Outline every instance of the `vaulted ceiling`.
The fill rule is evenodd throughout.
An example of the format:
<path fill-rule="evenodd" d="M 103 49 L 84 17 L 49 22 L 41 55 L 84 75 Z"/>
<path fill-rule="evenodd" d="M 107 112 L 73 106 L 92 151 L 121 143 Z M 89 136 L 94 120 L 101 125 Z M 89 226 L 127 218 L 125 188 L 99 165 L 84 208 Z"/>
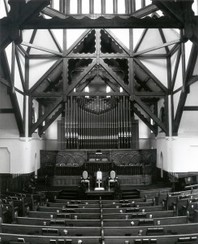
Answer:
<path fill-rule="evenodd" d="M 187 108 L 185 104 L 189 91 L 189 87 L 198 80 L 197 68 L 198 38 L 198 19 L 192 10 L 192 1 L 158 1 L 154 0 L 149 4 L 141 0 L 141 6 L 137 9 L 137 1 L 125 1 L 125 13 L 119 13 L 118 0 L 113 0 L 113 12 L 110 14 L 105 11 L 106 1 L 101 1 L 101 10 L 100 14 L 94 14 L 94 1 L 89 0 L 89 13 L 82 13 L 82 1 L 78 1 L 76 14 L 70 14 L 70 1 L 61 1 L 62 5 L 57 8 L 54 1 L 26 1 L 10 0 L 9 4 L 4 0 L 4 5 L 6 16 L 0 20 L 0 39 L 1 57 L 0 82 L 8 87 L 20 135 L 25 136 L 25 111 L 29 110 L 29 136 L 38 129 L 40 135 L 64 112 L 67 96 L 88 97 L 87 101 L 84 105 L 84 109 L 92 109 L 96 114 L 115 106 L 115 100 L 122 96 L 129 96 L 133 111 L 156 135 L 160 129 L 167 135 L 177 134 L 183 111 Z M 41 61 L 48 63 L 47 69 L 43 71 L 43 75 L 33 81 L 29 79 L 34 65 L 38 66 Z M 83 29 L 82 32 L 68 48 L 67 29 Z M 113 32 L 115 28 L 124 29 L 128 34 L 129 46 L 123 44 L 120 37 Z M 185 54 L 184 45 L 189 39 L 192 43 L 191 52 L 187 61 L 185 61 Z M 173 107 L 173 96 L 180 90 L 180 97 L 174 114 Z M 163 77 L 152 67 L 163 63 Z M 103 111 L 94 106 L 98 101 L 98 96 L 104 104 Z M 6 50 L 12 41 L 12 50 L 10 63 Z M 182 85 L 177 85 L 179 72 L 183 73 Z M 140 30 L 139 41 L 134 42 L 136 29 Z M 165 116 L 161 115 L 159 103 L 164 110 Z M 35 107 L 38 107 L 38 114 L 35 120 Z M 61 42 L 57 31 L 62 30 Z M 16 72 L 18 79 L 20 86 L 16 86 Z M 171 129 L 169 118 L 172 113 Z M 26 39 L 25 32 L 31 33 Z M 22 107 L 20 102 L 22 96 Z"/>

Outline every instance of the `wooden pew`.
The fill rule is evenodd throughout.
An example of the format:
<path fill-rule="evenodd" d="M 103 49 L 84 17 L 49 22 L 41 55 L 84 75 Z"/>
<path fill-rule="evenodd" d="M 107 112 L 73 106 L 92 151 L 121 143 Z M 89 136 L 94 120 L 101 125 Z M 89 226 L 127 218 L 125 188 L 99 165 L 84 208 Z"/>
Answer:
<path fill-rule="evenodd" d="M 198 197 L 195 198 L 192 198 L 188 199 L 190 198 L 185 199 L 187 198 L 182 199 L 178 199 L 176 204 L 176 208 L 177 214 L 178 215 L 186 214 L 188 210 L 192 207 L 190 206 L 195 206 L 195 208 L 198 203 Z"/>
<path fill-rule="evenodd" d="M 99 207 L 97 208 L 77 208 L 71 209 L 73 208 L 68 208 L 52 207 L 40 206 L 37 210 L 37 211 L 46 212 L 57 212 L 72 213 L 98 213 L 100 212 L 100 208 Z"/>
<path fill-rule="evenodd" d="M 38 244 L 45 244 L 54 243 L 58 243 L 58 240 L 63 239 L 67 244 L 66 240 L 72 240 L 72 242 L 68 242 L 74 244 L 78 244 L 78 240 L 82 240 L 82 243 L 91 244 L 99 244 L 100 242 L 101 237 L 99 236 L 89 236 L 91 237 L 84 236 L 76 237 L 78 236 L 73 236 L 72 238 L 65 236 L 66 237 L 51 236 L 35 235 L 37 236 L 30 235 L 12 234 L 4 233 L 0 233 L 1 240 L 2 244 L 6 243 L 6 244 L 10 242 L 11 241 L 17 241 L 19 237 L 20 238 L 24 238 L 25 242 L 25 243 Z M 50 240 L 54 240 L 57 242 L 50 242 Z M 19 241 L 18 243 L 20 243 Z"/>
<path fill-rule="evenodd" d="M 161 218 L 143 219 L 127 219 L 129 220 L 121 219 L 116 219 L 116 221 L 113 219 L 104 219 L 103 222 L 103 226 L 105 227 L 110 226 L 108 227 L 125 226 L 138 226 L 158 225 L 159 221 L 160 223 L 160 225 L 177 224 L 181 224 L 188 223 L 188 218 L 185 216 L 178 216 L 174 217 Z"/>
<path fill-rule="evenodd" d="M 138 236 L 141 229 L 141 235 L 146 236 L 172 235 L 181 234 L 191 234 L 196 233 L 197 229 L 197 224 L 180 224 L 176 225 L 162 225 L 153 227 L 145 226 L 121 227 L 123 226 L 117 227 L 104 227 L 104 237 L 113 236 Z M 92 227 L 86 228 L 88 227 L 69 227 L 65 228 L 61 227 L 53 228 L 47 226 L 43 228 L 43 226 L 29 226 L 25 225 L 7 224 L 3 224 L 2 227 L 4 233 L 21 234 L 26 234 L 30 235 L 59 236 L 59 235 L 63 236 L 67 236 L 67 238 L 71 238 L 74 236 L 82 237 L 80 236 L 99 236 L 101 228 Z"/>
<path fill-rule="evenodd" d="M 38 218 L 22 217 L 18 217 L 17 219 L 16 217 L 16 223 L 19 224 L 32 225 L 55 226 L 83 226 L 90 227 L 94 226 L 98 227 L 102 224 L 101 223 L 100 219 L 76 219 L 78 220 L 70 219 L 62 219 Z"/>
<path fill-rule="evenodd" d="M 44 218 L 58 218 L 77 219 L 100 219 L 100 213 L 65 213 L 49 212 L 33 211 L 29 211 L 28 215 L 29 217 Z M 106 214 L 108 213 L 103 214 L 103 218 L 112 219 L 110 218 L 117 219 L 122 218 L 126 218 L 127 215 L 128 217 L 129 218 L 136 218 L 163 217 L 169 217 L 174 216 L 174 212 L 173 210 L 163 211 L 144 212 L 132 213 L 123 213 L 123 210 L 120 210 L 120 213 L 112 213 Z"/>
<path fill-rule="evenodd" d="M 77 219 L 100 219 L 100 213 L 65 213 L 49 212 L 34 211 L 30 211 L 28 214 L 29 217 L 44 218 L 60 218 Z"/>
<path fill-rule="evenodd" d="M 55 212 L 74 213 L 98 213 L 100 212 L 100 208 L 84 208 L 86 207 L 72 209 L 73 208 L 68 208 L 62 207 L 64 208 L 58 207 L 53 207 L 39 206 L 37 209 L 37 211 L 50 212 Z M 162 211 L 164 207 L 160 206 L 154 206 L 136 207 L 122 208 L 117 205 L 111 205 L 115 208 L 104 208 L 103 206 L 103 212 L 106 213 L 119 213 L 121 208 L 123 211 L 124 212 L 133 212 L 137 210 L 139 212 L 144 211 L 144 210 L 149 212 L 150 211 Z"/>
<path fill-rule="evenodd" d="M 172 191 L 171 187 L 159 187 L 161 188 L 157 188 L 143 189 L 139 189 L 140 195 L 140 197 L 145 198 L 145 197 L 148 198 L 155 198 L 156 196 L 157 195 L 161 193 L 165 193 L 166 194 Z"/>
<path fill-rule="evenodd" d="M 189 234 L 198 233 L 198 228 L 197 230 L 198 225 L 194 223 L 190 223 L 188 224 L 165 225 L 151 226 L 142 226 L 122 227 L 124 226 L 116 227 L 104 227 L 104 235 L 107 236 L 138 236 L 138 235 L 141 229 L 141 233 L 143 236 L 150 235 L 148 236 L 161 235 L 166 235 L 185 234 Z"/>
<path fill-rule="evenodd" d="M 162 244 L 175 244 L 179 243 L 188 244 L 197 244 L 198 242 L 197 238 L 197 234 L 188 234 L 186 235 L 168 235 L 150 236 L 127 236 L 105 237 L 105 244 L 119 244 L 126 243 L 133 244 L 131 243 L 138 244 L 155 244 L 153 243 Z"/>
<path fill-rule="evenodd" d="M 101 203 L 104 209 L 105 208 L 112 208 L 117 206 L 122 207 L 137 207 L 137 206 L 141 207 L 152 206 L 154 205 L 153 201 L 151 201 L 143 202 L 145 201 L 139 202 L 132 200 L 133 201 L 128 201 L 124 203 L 118 202 L 113 201 L 105 202 L 102 201 Z M 69 207 L 70 208 L 98 208 L 100 205 L 100 203 L 91 203 L 87 201 L 87 202 L 79 204 L 73 204 L 65 202 L 49 202 L 48 201 L 47 206 L 52 207 L 65 208 Z"/>
<path fill-rule="evenodd" d="M 114 213 L 104 214 L 103 217 L 105 219 L 125 219 L 142 218 L 149 218 L 166 217 L 170 217 L 174 216 L 174 211 L 170 210 L 168 211 L 160 211 L 146 212 L 142 212 L 126 213 L 121 212 L 119 213 Z"/>
<path fill-rule="evenodd" d="M 72 227 L 64 226 L 51 226 L 31 225 L 11 224 L 2 224 L 2 232 L 5 233 L 21 234 L 34 235 L 48 235 L 55 236 L 53 235 L 62 236 L 70 236 L 68 237 L 75 236 L 99 236 L 101 231 L 101 227 L 91 226 L 93 227 L 81 226 L 83 227 L 76 226 Z"/>
<path fill-rule="evenodd" d="M 89 227 L 94 226 L 98 227 L 102 224 L 101 223 L 100 219 L 76 219 L 78 220 L 70 219 L 60 219 L 40 218 L 20 217 L 16 218 L 16 223 L 19 224 L 31 225 L 56 226 L 85 226 Z M 185 216 L 177 216 L 175 217 L 164 217 L 148 219 L 127 219 L 129 220 L 123 219 L 112 219 L 105 219 L 103 220 L 104 224 L 104 226 L 131 226 L 131 222 L 133 221 L 137 226 L 140 221 L 142 221 L 142 225 L 144 224 L 143 221 L 146 223 L 147 222 L 153 221 L 153 225 L 158 225 L 156 224 L 160 221 L 161 225 L 176 224 L 188 223 L 188 218 Z"/>
<path fill-rule="evenodd" d="M 45 197 L 47 202 L 50 201 L 51 202 L 55 202 L 56 200 L 59 196 L 61 191 L 41 191 L 40 194 L 43 194 Z"/>
<path fill-rule="evenodd" d="M 101 200 L 77 200 L 65 199 L 61 199 L 57 198 L 55 201 L 55 203 L 60 203 L 67 204 L 65 203 L 74 204 L 79 204 L 77 205 L 81 204 L 85 204 L 86 202 L 90 204 L 99 204 L 99 201 Z"/>
<path fill-rule="evenodd" d="M 186 191 L 187 190 L 191 190 L 192 193 L 195 189 L 195 192 L 198 188 L 198 184 L 191 184 L 193 185 L 188 185 L 184 187 Z"/>
<path fill-rule="evenodd" d="M 185 192 L 175 192 L 174 194 L 172 193 L 173 194 L 168 194 L 166 198 L 165 200 L 164 198 L 166 208 L 167 210 L 169 209 L 173 209 L 173 206 L 176 206 L 179 200 L 182 199 L 190 199 L 194 197 L 198 197 L 198 192 L 192 192 L 194 193 L 187 192 L 189 193 Z"/>
<path fill-rule="evenodd" d="M 13 203 L 9 204 L 10 203 L 6 204 L 4 204 L 6 203 L 2 204 L 2 221 L 6 223 L 10 223 L 13 222 L 14 218 L 14 208 Z"/>

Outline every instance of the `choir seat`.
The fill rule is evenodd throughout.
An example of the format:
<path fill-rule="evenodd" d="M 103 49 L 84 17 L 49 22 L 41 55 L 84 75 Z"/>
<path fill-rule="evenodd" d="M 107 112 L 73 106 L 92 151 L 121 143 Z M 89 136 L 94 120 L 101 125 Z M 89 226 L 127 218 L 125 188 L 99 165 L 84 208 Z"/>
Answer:
<path fill-rule="evenodd" d="M 87 171 L 85 169 L 82 173 L 81 182 L 82 185 L 85 185 L 87 190 L 90 191 L 90 179 Z"/>
<path fill-rule="evenodd" d="M 118 182 L 118 177 L 116 177 L 116 172 L 113 170 L 111 170 L 110 173 L 110 175 L 108 179 L 108 190 L 110 190 L 111 186 L 115 187 L 115 186 Z"/>

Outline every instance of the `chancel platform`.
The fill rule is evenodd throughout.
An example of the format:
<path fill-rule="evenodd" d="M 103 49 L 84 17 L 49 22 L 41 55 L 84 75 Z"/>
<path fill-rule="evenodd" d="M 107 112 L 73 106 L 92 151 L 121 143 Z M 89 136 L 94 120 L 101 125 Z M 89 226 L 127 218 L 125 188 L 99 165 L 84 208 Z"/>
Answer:
<path fill-rule="evenodd" d="M 41 168 L 39 173 L 43 175 L 50 175 L 50 184 L 55 187 L 72 186 L 77 186 L 80 184 L 82 173 L 85 169 L 87 171 L 90 178 L 90 185 L 93 190 L 96 186 L 96 172 L 100 169 L 102 172 L 103 178 L 102 187 L 105 187 L 105 181 L 109 175 L 110 171 L 114 170 L 119 179 L 119 183 L 122 185 L 147 185 L 151 184 L 152 180 L 155 176 L 156 164 L 156 150 L 152 149 L 144 150 L 123 150 L 102 150 L 99 152 L 96 150 L 85 151 L 77 150 L 51 151 L 41 151 Z"/>
<path fill-rule="evenodd" d="M 85 196 L 86 194 L 87 199 L 101 199 L 99 198 L 104 199 L 113 199 L 114 197 L 115 192 L 114 189 L 108 190 L 104 189 L 106 190 L 98 190 L 90 189 L 92 190 L 87 191 L 89 190 L 85 191 Z"/>

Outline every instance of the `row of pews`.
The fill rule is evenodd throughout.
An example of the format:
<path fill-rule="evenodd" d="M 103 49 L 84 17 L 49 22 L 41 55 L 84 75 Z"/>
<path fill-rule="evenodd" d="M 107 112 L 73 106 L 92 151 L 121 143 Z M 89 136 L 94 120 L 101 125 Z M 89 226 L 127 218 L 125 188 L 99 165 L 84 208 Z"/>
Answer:
<path fill-rule="evenodd" d="M 59 192 L 39 192 L 35 194 L 23 194 L 17 193 L 1 195 L 1 210 L 2 222 L 0 225 L 0 243 L 5 244 L 27 243 L 32 244 L 86 244 L 147 244 L 151 243 L 170 244 L 180 243 L 183 244 L 194 244 L 198 243 L 198 188 L 191 188 L 181 192 L 159 192 L 157 195 L 154 189 L 153 193 L 145 191 L 144 196 L 135 199 L 115 200 L 105 200 L 101 197 L 97 200 L 71 200 L 59 198 Z"/>

